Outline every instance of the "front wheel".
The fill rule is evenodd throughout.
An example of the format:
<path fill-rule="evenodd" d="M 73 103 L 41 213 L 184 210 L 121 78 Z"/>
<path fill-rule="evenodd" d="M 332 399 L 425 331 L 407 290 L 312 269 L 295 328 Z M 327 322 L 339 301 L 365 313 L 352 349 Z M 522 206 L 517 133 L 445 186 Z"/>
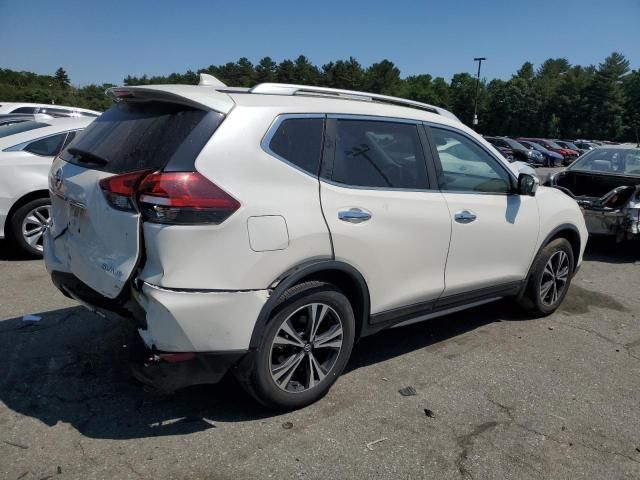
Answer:
<path fill-rule="evenodd" d="M 355 322 L 352 308 L 348 300 L 341 292 L 331 285 L 319 282 L 312 282 L 293 287 L 281 297 L 280 302 L 268 324 L 259 349 L 250 368 L 250 373 L 241 383 L 258 401 L 270 408 L 291 410 L 302 407 L 314 402 L 324 396 L 342 372 L 351 354 L 355 333 Z"/>
<path fill-rule="evenodd" d="M 562 302 L 568 290 L 574 270 L 574 257 L 573 250 L 569 242 L 563 238 L 558 238 L 546 245 L 538 254 L 533 265 L 524 294 L 519 300 L 521 305 L 534 314 L 541 316 L 545 316 L 554 312 Z"/>

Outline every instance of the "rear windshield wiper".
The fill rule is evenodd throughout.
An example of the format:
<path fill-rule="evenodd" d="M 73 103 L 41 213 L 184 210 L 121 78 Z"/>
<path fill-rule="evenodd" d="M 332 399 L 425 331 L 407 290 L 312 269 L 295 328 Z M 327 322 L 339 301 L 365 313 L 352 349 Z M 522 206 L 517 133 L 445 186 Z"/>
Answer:
<path fill-rule="evenodd" d="M 77 161 L 81 163 L 93 164 L 103 166 L 109 163 L 108 160 L 93 153 L 80 149 L 74 147 L 70 147 L 67 151 L 75 157 L 77 157 Z"/>

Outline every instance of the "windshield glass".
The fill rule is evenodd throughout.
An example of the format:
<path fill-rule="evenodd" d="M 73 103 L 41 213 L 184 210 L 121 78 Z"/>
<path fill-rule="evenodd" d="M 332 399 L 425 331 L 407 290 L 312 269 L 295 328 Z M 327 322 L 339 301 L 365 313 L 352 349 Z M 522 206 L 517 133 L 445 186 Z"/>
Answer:
<path fill-rule="evenodd" d="M 569 167 L 570 170 L 596 172 L 614 174 L 631 175 L 640 177 L 640 148 L 631 148 L 627 149 L 621 148 L 598 148 L 590 151 L 580 158 Z"/>
<path fill-rule="evenodd" d="M 564 147 L 562 147 L 556 143 L 552 141 L 546 140 L 545 139 L 544 143 L 550 146 L 550 147 L 558 149 L 562 149 Z"/>
<path fill-rule="evenodd" d="M 569 149 L 577 150 L 579 148 L 576 145 L 571 142 L 565 142 L 565 143 Z"/>
<path fill-rule="evenodd" d="M 504 140 L 511 148 L 518 149 L 526 149 L 527 147 L 517 141 L 514 140 L 509 138 L 504 138 Z"/>
<path fill-rule="evenodd" d="M 6 137 L 12 135 L 43 127 L 49 126 L 48 124 L 39 122 L 31 121 L 27 121 L 23 122 L 15 123 L 10 124 L 0 125 L 0 138 Z"/>

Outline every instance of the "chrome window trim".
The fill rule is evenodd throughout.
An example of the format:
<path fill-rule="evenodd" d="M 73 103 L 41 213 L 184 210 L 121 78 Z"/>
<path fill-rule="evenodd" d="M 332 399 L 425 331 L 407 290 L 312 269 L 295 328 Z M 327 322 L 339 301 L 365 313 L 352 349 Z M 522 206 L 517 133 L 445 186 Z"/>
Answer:
<path fill-rule="evenodd" d="M 408 124 L 419 125 L 425 122 L 423 120 L 419 120 L 406 118 L 396 117 L 392 117 L 381 115 L 359 114 L 353 114 L 327 113 L 327 119 L 349 120 L 374 121 L 378 121 L 392 123 L 406 123 Z"/>
<path fill-rule="evenodd" d="M 8 147 L 2 150 L 4 152 L 8 152 L 23 151 L 29 144 L 52 137 L 59 135 L 65 134 L 67 135 L 71 132 L 78 132 L 84 129 L 70 129 L 72 130 L 62 131 L 50 134 L 34 139 L 23 142 L 19 144 Z M 31 152 L 26 152 L 34 155 L 44 157 L 48 157 L 48 155 L 42 155 Z M 66 135 L 63 143 L 63 145 L 66 140 Z"/>
<path fill-rule="evenodd" d="M 508 166 L 502 160 L 497 157 L 479 142 L 465 132 L 455 127 L 443 124 L 432 122 L 427 122 L 423 121 L 422 123 L 425 127 L 432 128 L 437 128 L 451 131 L 462 136 L 472 142 L 488 155 L 495 160 L 508 175 L 512 182 L 512 187 L 517 185 L 517 178 Z M 514 194 L 514 192 L 482 192 L 471 190 L 458 191 L 441 189 L 439 190 L 444 193 L 467 194 L 496 195 L 508 196 Z M 437 151 L 437 147 L 435 144 L 434 147 L 438 156 L 437 160 L 441 169 L 442 165 Z"/>
<path fill-rule="evenodd" d="M 260 146 L 263 151 L 269 155 L 279 160 L 300 172 L 314 179 L 318 180 L 319 176 L 319 171 L 314 175 L 276 153 L 270 148 L 270 143 L 281 125 L 285 120 L 292 119 L 320 119 L 325 120 L 327 116 L 322 113 L 287 113 L 277 115 L 268 128 L 260 143 Z M 322 140 L 319 163 L 318 168 L 322 160 L 322 147 L 324 143 L 324 128 L 323 126 Z"/>

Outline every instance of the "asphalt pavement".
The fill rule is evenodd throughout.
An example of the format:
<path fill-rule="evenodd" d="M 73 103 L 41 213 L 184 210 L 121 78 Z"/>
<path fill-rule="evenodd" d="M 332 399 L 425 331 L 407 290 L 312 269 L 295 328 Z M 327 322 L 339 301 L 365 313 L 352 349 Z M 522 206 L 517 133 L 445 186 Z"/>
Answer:
<path fill-rule="evenodd" d="M 583 265 L 559 311 L 544 319 L 529 319 L 505 301 L 372 336 L 358 343 L 346 371 L 323 401 L 296 412 L 276 414 L 257 405 L 230 378 L 215 386 L 194 387 L 164 398 L 147 391 L 127 374 L 127 361 L 136 335 L 130 325 L 120 319 L 96 317 L 55 291 L 41 261 L 21 259 L 0 240 L 0 390 L 0 479 L 238 479 L 293 478 L 316 479 L 374 478 L 393 479 L 640 479 L 640 250 L 637 244 L 614 245 L 611 241 L 590 241 Z M 43 318 L 29 325 L 21 318 L 30 313 Z M 415 395 L 403 396 L 398 391 L 406 387 L 415 388 Z"/>

